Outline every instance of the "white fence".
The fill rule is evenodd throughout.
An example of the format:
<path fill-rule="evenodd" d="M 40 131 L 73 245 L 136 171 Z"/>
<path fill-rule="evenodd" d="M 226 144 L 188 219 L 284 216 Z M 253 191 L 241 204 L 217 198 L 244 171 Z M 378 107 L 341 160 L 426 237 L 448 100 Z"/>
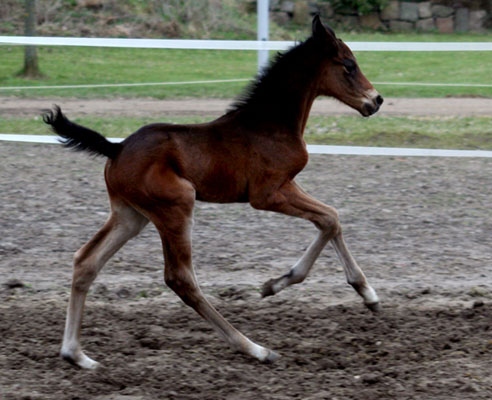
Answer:
<path fill-rule="evenodd" d="M 171 49 L 231 50 L 252 50 L 256 51 L 269 50 L 285 50 L 293 46 L 297 42 L 287 41 L 245 41 L 213 40 L 178 40 L 156 39 L 133 39 L 42 37 L 0 36 L 0 45 L 76 46 L 101 47 Z M 308 145 L 308 152 L 316 154 L 380 155 L 408 156 L 469 157 L 481 157 L 492 158 L 492 151 L 476 151 L 421 149 L 389 148 L 371 148 L 352 146 L 326 146 Z M 492 42 L 346 42 L 353 51 L 382 51 L 386 52 L 433 51 L 492 51 Z M 0 140 L 43 143 L 58 143 L 56 137 L 50 136 L 0 134 Z M 143 85 L 178 84 L 182 82 L 170 82 L 166 83 L 148 83 Z M 79 87 L 90 86 L 108 86 L 106 85 L 74 85 Z M 490 87 L 491 85 L 485 84 L 475 86 Z M 469 86 L 466 84 L 454 84 L 458 86 Z M 208 81 L 199 81 L 195 83 L 208 83 Z M 130 86 L 143 84 L 127 84 Z M 3 89 L 16 89 L 8 87 Z M 117 141 L 122 139 L 111 139 Z M 220 81 L 210 81 L 216 83 Z"/>
<path fill-rule="evenodd" d="M 390 156 L 413 157 L 417 156 L 436 157 L 451 157 L 480 158 L 492 158 L 492 151 L 472 150 L 424 149 L 426 148 L 400 148 L 378 147 L 344 146 L 316 145 L 307 145 L 307 149 L 310 154 L 354 155 L 365 156 Z M 6 134 L 0 134 L 0 141 L 24 142 L 31 143 L 56 144 L 60 143 L 58 136 L 48 135 L 28 135 Z M 118 143 L 124 140 L 123 138 L 107 138 L 113 142 Z"/>
<path fill-rule="evenodd" d="M 71 46 L 100 47 L 137 48 L 170 49 L 230 50 L 286 50 L 297 43 L 292 41 L 259 41 L 237 40 L 192 40 L 170 39 L 128 39 L 104 38 L 46 37 L 5 36 L 0 36 L 0 44 L 21 45 Z M 404 52 L 417 51 L 492 51 L 492 42 L 346 42 L 353 51 L 378 51 L 391 52 L 400 51 Z"/>
<path fill-rule="evenodd" d="M 286 50 L 295 45 L 295 41 L 213 40 L 152 39 L 87 38 L 64 37 L 0 36 L 0 45 L 74 46 L 91 47 L 126 48 L 167 49 L 221 50 L 250 50 L 255 51 Z M 490 42 L 346 42 L 353 51 L 409 52 L 492 51 L 492 41 Z M 152 82 L 132 83 L 42 86 L 0 87 L 0 91 L 46 89 L 64 89 L 117 87 L 199 84 L 237 82 L 249 80 L 243 78 L 235 79 L 200 81 L 174 82 Z M 372 82 L 379 85 L 418 86 L 446 86 L 479 87 L 490 88 L 492 84 L 445 83 L 393 82 Z"/>

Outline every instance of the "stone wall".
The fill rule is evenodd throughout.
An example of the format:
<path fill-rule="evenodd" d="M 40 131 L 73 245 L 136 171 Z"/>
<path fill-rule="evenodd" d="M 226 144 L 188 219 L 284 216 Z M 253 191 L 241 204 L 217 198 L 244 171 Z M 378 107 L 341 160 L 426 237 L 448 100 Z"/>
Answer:
<path fill-rule="evenodd" d="M 416 2 L 390 0 L 384 9 L 360 16 L 355 12 L 346 11 L 336 12 L 329 1 L 323 0 L 314 1 L 304 0 L 270 0 L 270 10 L 272 19 L 281 25 L 290 21 L 301 24 L 306 24 L 314 14 L 319 13 L 325 21 L 339 28 L 352 30 L 363 29 L 400 32 L 405 31 L 438 32 L 444 33 L 461 32 L 486 32 L 490 19 L 490 10 L 464 7 L 460 6 L 454 7 L 439 4 L 443 0 Z"/>

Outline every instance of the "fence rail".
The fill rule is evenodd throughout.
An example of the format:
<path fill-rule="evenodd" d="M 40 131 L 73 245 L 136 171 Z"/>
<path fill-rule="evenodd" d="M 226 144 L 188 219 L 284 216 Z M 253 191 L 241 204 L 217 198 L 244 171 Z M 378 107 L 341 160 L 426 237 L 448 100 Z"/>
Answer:
<path fill-rule="evenodd" d="M 194 40 L 172 39 L 132 39 L 110 38 L 86 38 L 64 37 L 38 37 L 16 36 L 0 36 L 0 44 L 6 45 L 71 46 L 98 47 L 129 48 L 179 49 L 226 50 L 286 50 L 297 43 L 293 41 L 259 41 L 237 40 Z M 346 42 L 353 51 L 382 51 L 386 52 L 431 51 L 492 51 L 492 42 Z"/>
<path fill-rule="evenodd" d="M 157 39 L 124 39 L 102 38 L 45 37 L 0 36 L 0 45 L 70 46 L 132 48 L 177 49 L 228 50 L 286 50 L 297 43 L 292 41 L 252 41 L 208 40 L 179 40 Z M 453 157 L 492 157 L 492 151 L 441 150 L 433 149 L 374 148 L 370 148 L 351 146 L 326 146 L 308 145 L 308 152 L 316 154 L 378 155 Z M 492 51 L 492 42 L 346 42 L 353 51 L 382 51 L 386 52 L 431 51 Z M 55 136 L 0 134 L 0 141 L 12 141 L 38 143 L 58 143 Z M 146 85 L 175 84 L 191 83 L 191 82 L 165 82 L 161 83 L 142 83 Z M 411 84 L 409 83 L 399 83 L 385 82 L 381 84 Z M 451 84 L 458 86 L 472 86 L 469 84 Z M 7 87 L 8 90 L 21 88 Z M 202 81 L 192 83 L 207 83 L 209 82 Z M 95 85 L 75 85 L 80 86 L 97 86 Z M 111 139 L 115 141 L 120 141 L 123 139 Z M 134 86 L 143 84 L 127 84 Z M 488 87 L 490 85 L 476 85 Z M 437 86 L 441 84 L 429 84 Z M 237 79 L 241 81 L 245 79 Z"/>
<path fill-rule="evenodd" d="M 354 146 L 307 145 L 307 149 L 310 154 L 354 155 L 365 156 L 391 156 L 414 157 L 439 157 L 492 158 L 492 151 L 474 150 L 459 150 L 437 149 L 413 148 L 368 147 Z M 59 137 L 51 135 L 30 135 L 8 134 L 0 134 L 0 141 L 52 144 L 60 144 Z M 123 141 L 123 138 L 108 138 L 111 142 L 118 143 Z"/>

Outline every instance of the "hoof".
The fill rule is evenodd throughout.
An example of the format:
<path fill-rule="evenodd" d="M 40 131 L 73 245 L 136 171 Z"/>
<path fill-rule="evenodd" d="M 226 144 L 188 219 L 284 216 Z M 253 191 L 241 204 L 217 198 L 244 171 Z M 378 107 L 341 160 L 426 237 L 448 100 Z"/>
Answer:
<path fill-rule="evenodd" d="M 377 313 L 381 311 L 381 307 L 379 302 L 375 302 L 377 303 L 365 303 L 365 304 L 368 309 L 374 313 Z"/>
<path fill-rule="evenodd" d="M 100 367 L 102 365 L 88 357 L 83 353 L 82 353 L 78 356 L 75 357 L 71 354 L 62 352 L 60 355 L 62 359 L 73 365 L 83 369 L 90 369 L 94 370 Z"/>
<path fill-rule="evenodd" d="M 270 296 L 275 295 L 275 293 L 273 289 L 273 285 L 279 280 L 277 279 L 271 279 L 263 284 L 261 294 L 262 298 L 264 298 Z"/>
<path fill-rule="evenodd" d="M 281 356 L 277 353 L 271 350 L 269 350 L 269 352 L 267 356 L 262 362 L 267 364 L 271 364 L 277 361 L 280 357 Z"/>

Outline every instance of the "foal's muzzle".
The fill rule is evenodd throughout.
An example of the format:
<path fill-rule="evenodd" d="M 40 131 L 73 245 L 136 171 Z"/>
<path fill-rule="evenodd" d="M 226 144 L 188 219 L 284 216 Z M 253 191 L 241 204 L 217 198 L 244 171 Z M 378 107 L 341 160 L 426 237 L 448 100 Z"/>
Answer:
<path fill-rule="evenodd" d="M 370 98 L 364 99 L 363 105 L 361 110 L 360 111 L 361 114 L 365 117 L 372 115 L 378 111 L 384 100 L 383 99 L 379 94 L 376 95 Z"/>

